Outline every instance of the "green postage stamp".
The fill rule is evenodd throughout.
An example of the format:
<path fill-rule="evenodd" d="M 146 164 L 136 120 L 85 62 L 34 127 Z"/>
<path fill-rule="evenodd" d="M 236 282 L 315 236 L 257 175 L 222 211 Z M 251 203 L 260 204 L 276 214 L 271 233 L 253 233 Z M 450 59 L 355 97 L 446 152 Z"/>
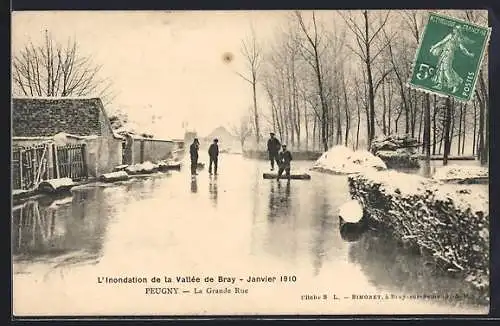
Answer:
<path fill-rule="evenodd" d="M 437 14 L 430 13 L 413 65 L 413 70 L 410 76 L 409 86 L 416 89 L 446 97 L 451 96 L 460 101 L 467 102 L 473 98 L 477 78 L 489 39 L 491 28 L 478 25 L 450 17 Z"/>

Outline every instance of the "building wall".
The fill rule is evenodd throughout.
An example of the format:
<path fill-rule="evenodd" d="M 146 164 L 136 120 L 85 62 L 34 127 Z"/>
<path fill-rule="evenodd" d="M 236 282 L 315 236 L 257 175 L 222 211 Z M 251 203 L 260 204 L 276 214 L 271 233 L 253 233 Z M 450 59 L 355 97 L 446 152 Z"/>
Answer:
<path fill-rule="evenodd" d="M 110 137 L 104 137 L 100 136 L 92 139 L 82 139 L 71 137 L 59 137 L 54 142 L 56 146 L 62 146 L 70 144 L 86 144 L 86 149 L 85 158 L 89 177 L 98 177 L 105 173 L 111 172 L 115 166 L 120 165 L 122 161 L 122 140 Z M 47 140 L 19 140 L 13 139 L 13 146 L 31 146 L 47 142 Z"/>
<path fill-rule="evenodd" d="M 101 109 L 99 119 L 100 119 L 101 133 L 102 137 L 100 137 L 98 157 L 98 165 L 97 169 L 98 175 L 105 173 L 111 172 L 113 169 L 115 167 L 122 164 L 123 155 L 122 150 L 122 145 L 124 138 L 115 136 L 112 130 L 110 125 L 109 120 Z"/>
<path fill-rule="evenodd" d="M 171 141 L 155 139 L 150 139 L 134 138 L 132 145 L 132 164 L 142 163 L 148 161 L 153 162 L 157 162 L 161 160 L 165 160 L 171 157 L 172 153 L 175 148 L 175 143 Z M 142 157 L 141 154 L 141 147 L 143 148 L 142 151 Z"/>

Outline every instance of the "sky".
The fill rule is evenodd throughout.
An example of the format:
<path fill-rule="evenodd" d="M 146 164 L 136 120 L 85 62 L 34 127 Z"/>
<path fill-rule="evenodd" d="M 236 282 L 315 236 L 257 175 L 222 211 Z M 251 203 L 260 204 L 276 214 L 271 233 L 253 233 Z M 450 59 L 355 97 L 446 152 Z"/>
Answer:
<path fill-rule="evenodd" d="M 81 54 L 92 55 L 95 63 L 102 65 L 101 76 L 111 78 L 116 96 L 108 109 L 113 110 L 117 108 L 126 112 L 131 120 L 148 129 L 159 137 L 178 137 L 183 135 L 182 123 L 187 122 L 189 129 L 195 129 L 199 135 L 206 135 L 220 125 L 228 127 L 237 123 L 252 105 L 252 86 L 235 73 L 246 73 L 244 59 L 240 54 L 241 42 L 250 35 L 250 27 L 252 22 L 258 39 L 264 43 L 272 38 L 275 28 L 284 22 L 285 12 L 171 12 L 163 11 L 125 12 L 14 12 L 12 16 L 12 48 L 14 52 L 29 41 L 39 42 L 47 29 L 58 42 L 65 42 L 69 37 L 76 38 Z M 223 55 L 228 52 L 234 55 L 231 63 L 223 62 Z M 260 95 L 259 102 L 266 102 Z M 155 115 L 155 123 L 150 123 Z"/>

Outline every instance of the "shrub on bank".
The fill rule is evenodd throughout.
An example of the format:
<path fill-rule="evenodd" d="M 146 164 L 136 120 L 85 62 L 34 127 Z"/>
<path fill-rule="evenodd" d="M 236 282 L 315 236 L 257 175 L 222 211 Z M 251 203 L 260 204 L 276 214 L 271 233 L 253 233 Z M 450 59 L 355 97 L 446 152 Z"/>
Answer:
<path fill-rule="evenodd" d="M 384 170 L 387 168 L 385 163 L 379 158 L 367 151 L 354 151 L 344 146 L 339 145 L 333 147 L 329 150 L 321 155 L 321 156 L 313 165 L 312 170 L 336 174 L 348 174 L 357 173 L 370 170 Z"/>
<path fill-rule="evenodd" d="M 386 164 L 388 168 L 397 168 L 401 167 L 408 168 L 417 168 L 420 166 L 416 150 L 420 145 L 417 139 L 414 138 L 407 134 L 402 135 L 394 135 L 384 136 L 373 140 L 370 150 L 373 154 L 381 158 Z"/>
<path fill-rule="evenodd" d="M 446 271 L 459 273 L 478 290 L 487 296 L 489 268 L 489 224 L 488 191 L 485 186 L 444 184 L 435 180 L 393 171 L 383 171 L 351 175 L 348 179 L 351 196 L 363 203 L 367 218 L 380 227 L 388 231 L 398 240 L 432 254 L 441 267 Z"/>

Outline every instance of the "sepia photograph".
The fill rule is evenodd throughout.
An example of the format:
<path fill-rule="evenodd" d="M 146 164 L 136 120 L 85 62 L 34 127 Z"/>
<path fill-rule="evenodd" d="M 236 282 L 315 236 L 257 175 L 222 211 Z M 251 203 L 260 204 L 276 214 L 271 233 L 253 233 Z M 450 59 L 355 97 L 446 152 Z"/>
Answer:
<path fill-rule="evenodd" d="M 489 142 L 489 102 L 488 49 L 491 30 L 487 10 L 359 10 L 189 11 L 13 11 L 11 37 L 11 183 L 12 193 L 11 234 L 13 315 L 17 317 L 58 316 L 377 315 L 488 314 L 490 309 Z"/>

